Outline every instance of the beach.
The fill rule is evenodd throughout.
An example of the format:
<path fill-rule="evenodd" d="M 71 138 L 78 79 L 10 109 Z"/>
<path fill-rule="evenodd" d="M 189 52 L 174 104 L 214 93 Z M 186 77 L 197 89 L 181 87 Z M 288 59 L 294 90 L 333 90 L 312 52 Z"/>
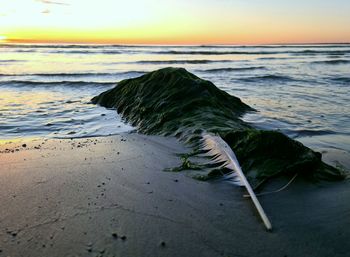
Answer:
<path fill-rule="evenodd" d="M 349 180 L 333 183 L 325 182 L 313 184 L 297 178 L 286 190 L 259 198 L 273 225 L 273 232 L 267 232 L 250 201 L 243 197 L 245 190 L 222 182 L 200 182 L 180 173 L 163 171 L 180 163 L 177 153 L 183 153 L 189 150 L 173 138 L 126 133 L 114 136 L 73 139 L 38 139 L 3 142 L 0 155 L 0 201 L 5 208 L 0 209 L 0 256 L 347 256 L 350 249 L 348 244 L 350 207 L 347 200 L 350 196 Z M 269 191 L 284 185 L 287 179 L 282 178 L 266 185 L 264 190 Z M 350 167 L 348 158 L 343 158 L 342 164 Z M 334 156 L 329 156 L 328 161 L 334 161 Z"/>
<path fill-rule="evenodd" d="M 150 1 L 15 0 L 2 1 L 0 11 L 0 257 L 246 257 L 350 257 L 350 26 L 350 1 L 339 0 L 329 1 Z"/>

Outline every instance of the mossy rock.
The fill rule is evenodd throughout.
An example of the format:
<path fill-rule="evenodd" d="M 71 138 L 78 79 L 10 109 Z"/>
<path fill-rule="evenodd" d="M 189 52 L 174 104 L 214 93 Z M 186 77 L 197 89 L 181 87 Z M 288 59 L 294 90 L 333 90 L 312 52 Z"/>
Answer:
<path fill-rule="evenodd" d="M 118 83 L 116 87 L 103 93 L 98 96 L 93 98 L 92 102 L 107 107 L 113 107 L 129 122 L 139 128 L 139 131 L 148 134 L 174 134 L 178 137 L 200 132 L 204 130 L 216 132 L 227 129 L 241 129 L 250 127 L 239 119 L 240 115 L 252 109 L 238 98 L 230 95 L 224 91 L 217 88 L 214 84 L 209 81 L 203 80 L 181 68 L 165 68 L 144 75 L 138 78 L 124 80 Z"/>
<path fill-rule="evenodd" d="M 93 98 L 91 102 L 110 108 L 115 108 L 125 120 L 138 128 L 140 132 L 147 134 L 172 135 L 187 143 L 191 143 L 194 147 L 199 141 L 203 131 L 219 134 L 230 146 L 235 152 L 244 172 L 247 174 L 248 180 L 255 185 L 270 178 L 283 174 L 300 173 L 306 177 L 329 180 L 342 179 L 344 174 L 339 170 L 323 163 L 321 159 L 321 154 L 313 151 L 300 143 L 291 139 L 279 132 L 271 131 L 263 131 L 255 129 L 240 119 L 241 115 L 254 109 L 243 103 L 240 99 L 221 90 L 209 81 L 201 79 L 182 68 L 166 68 L 148 73 L 140 77 L 121 81 L 117 86 Z M 212 173 L 204 173 L 201 179 L 212 178 L 204 174 L 214 174 Z"/>
<path fill-rule="evenodd" d="M 301 143 L 292 139 L 281 133 L 276 131 L 267 131 L 251 129 L 249 130 L 233 131 L 221 136 L 228 143 L 235 153 L 249 181 L 254 185 L 273 177 L 284 174 L 286 175 L 298 173 L 308 178 L 315 179 L 337 180 L 343 178 L 342 172 L 339 170 L 322 162 L 321 160 L 322 154 L 306 147 Z"/>

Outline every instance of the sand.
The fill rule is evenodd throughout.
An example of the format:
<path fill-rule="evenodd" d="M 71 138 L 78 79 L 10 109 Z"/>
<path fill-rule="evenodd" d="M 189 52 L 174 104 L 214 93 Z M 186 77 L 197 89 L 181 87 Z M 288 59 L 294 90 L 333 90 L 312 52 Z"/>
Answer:
<path fill-rule="evenodd" d="M 0 144 L 0 256 L 189 256 L 238 256 L 349 256 L 350 248 L 348 241 L 350 237 L 350 181 L 313 184 L 298 178 L 284 191 L 259 198 L 274 227 L 272 232 L 266 231 L 249 199 L 243 198 L 244 190 L 224 182 L 200 182 L 188 177 L 183 173 L 163 172 L 164 168 L 173 167 L 181 163 L 175 153 L 182 153 L 189 150 L 172 138 L 145 136 L 134 133 L 99 138 L 67 139 L 30 139 Z M 334 164 L 337 157 L 343 166 L 350 167 L 348 154 L 325 150 L 325 161 Z M 278 179 L 267 185 L 263 191 L 272 190 L 285 183 L 288 179 Z"/>

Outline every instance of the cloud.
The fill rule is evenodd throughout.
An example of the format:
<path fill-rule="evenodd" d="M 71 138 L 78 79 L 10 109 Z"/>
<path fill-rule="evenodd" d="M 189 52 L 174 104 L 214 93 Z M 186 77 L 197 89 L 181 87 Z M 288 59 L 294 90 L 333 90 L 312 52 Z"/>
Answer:
<path fill-rule="evenodd" d="M 67 6 L 70 4 L 63 2 L 58 1 L 44 0 L 37 0 L 37 1 L 45 4 L 56 5 L 63 5 Z"/>

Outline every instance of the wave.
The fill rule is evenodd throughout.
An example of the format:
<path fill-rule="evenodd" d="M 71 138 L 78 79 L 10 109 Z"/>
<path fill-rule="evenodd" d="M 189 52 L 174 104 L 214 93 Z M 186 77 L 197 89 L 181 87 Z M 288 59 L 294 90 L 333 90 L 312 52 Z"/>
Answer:
<path fill-rule="evenodd" d="M 332 55 L 342 55 L 349 54 L 350 52 L 350 50 L 304 50 L 302 51 L 289 51 L 289 53 L 297 55 L 301 54 L 306 55 L 315 55 L 319 54 Z"/>
<path fill-rule="evenodd" d="M 19 49 L 14 52 L 21 53 L 33 53 L 38 51 L 35 49 Z"/>
<path fill-rule="evenodd" d="M 318 61 L 310 62 L 313 64 L 323 64 L 334 65 L 345 64 L 349 64 L 350 62 L 350 60 L 338 59 L 334 60 L 332 60 Z"/>
<path fill-rule="evenodd" d="M 336 78 L 332 78 L 329 80 L 336 82 L 338 82 L 346 84 L 350 84 L 350 77 L 334 77 Z"/>
<path fill-rule="evenodd" d="M 19 60 L 13 59 L 10 59 L 6 60 L 0 60 L 0 65 L 2 63 L 6 63 L 19 62 L 23 62 L 26 60 Z"/>
<path fill-rule="evenodd" d="M 281 52 L 263 51 L 256 52 L 246 51 L 182 51 L 172 50 L 170 51 L 161 51 L 151 52 L 154 54 L 159 54 L 178 55 L 240 55 L 259 54 L 277 54 Z"/>
<path fill-rule="evenodd" d="M 140 61 L 137 61 L 133 63 L 144 64 L 200 64 L 215 63 L 230 62 L 234 62 L 231 60 L 144 60 Z"/>
<path fill-rule="evenodd" d="M 151 53 L 158 54 L 179 55 L 262 55 L 283 54 L 305 55 L 327 54 L 328 55 L 342 55 L 350 53 L 350 49 L 348 50 L 314 50 L 292 51 L 180 51 L 176 50 L 164 51 L 159 51 L 153 52 Z"/>
<path fill-rule="evenodd" d="M 315 55 L 324 54 L 333 56 L 336 55 L 344 55 L 350 53 L 350 45 L 281 45 L 249 46 L 212 46 L 208 45 L 198 46 L 162 46 L 140 45 L 34 45 L 17 45 L 1 44 L 0 48 L 7 48 L 14 49 L 15 52 L 34 52 L 38 51 L 53 54 L 118 54 L 129 54 L 140 53 L 155 54 L 178 55 L 267 55 L 280 54 L 303 55 Z M 174 48 L 171 50 L 168 48 Z"/>
<path fill-rule="evenodd" d="M 77 50 L 58 50 L 54 51 L 48 51 L 48 53 L 53 54 L 124 54 L 129 53 L 131 52 L 125 51 L 119 51 L 115 50 L 101 51 Z"/>
<path fill-rule="evenodd" d="M 304 129 L 300 129 L 302 130 L 298 130 L 286 131 L 286 134 L 290 134 L 294 137 L 306 137 L 313 136 L 328 135 L 335 134 L 337 133 L 331 130 L 316 130 Z"/>
<path fill-rule="evenodd" d="M 268 81 L 286 81 L 284 82 L 291 81 L 295 81 L 297 80 L 289 76 L 279 75 L 265 75 L 261 76 L 257 76 L 244 78 L 240 78 L 239 81 L 250 82 Z"/>
<path fill-rule="evenodd" d="M 126 50 L 126 47 L 123 47 L 123 49 L 118 49 L 121 47 L 109 46 L 111 45 L 101 46 L 96 46 L 90 45 L 92 46 L 80 45 L 68 45 L 70 46 L 62 45 L 18 45 L 12 46 L 4 45 L 0 45 L 0 49 L 5 47 L 11 49 L 11 52 L 19 53 L 23 53 L 42 52 L 50 54 L 118 54 L 133 53 L 136 51 Z"/>
<path fill-rule="evenodd" d="M 257 60 L 287 60 L 292 58 L 290 57 L 259 57 L 261 58 L 257 58 Z"/>
<path fill-rule="evenodd" d="M 111 76 L 130 75 L 141 75 L 147 72 L 145 71 L 126 71 L 124 72 L 118 72 L 110 73 L 100 72 L 102 73 L 97 72 L 77 73 L 38 73 L 18 74 L 1 74 L 0 72 L 0 77 L 20 77 L 29 76 L 48 77 L 87 77 L 106 76 Z"/>
<path fill-rule="evenodd" d="M 230 68 L 219 68 L 213 69 L 201 70 L 201 71 L 213 73 L 219 72 L 223 72 L 238 71 L 242 71 L 259 70 L 263 70 L 267 69 L 263 66 L 258 66 L 254 67 L 246 67 Z"/>
<path fill-rule="evenodd" d="M 9 86 L 14 87 L 12 86 L 19 87 L 33 86 L 42 87 L 54 86 L 71 87 L 82 87 L 86 86 L 91 87 L 95 87 L 99 86 L 104 87 L 116 85 L 116 83 L 112 82 L 99 82 L 79 81 L 48 81 L 44 82 L 34 81 L 14 80 L 12 81 L 0 81 L 0 86 Z"/>

